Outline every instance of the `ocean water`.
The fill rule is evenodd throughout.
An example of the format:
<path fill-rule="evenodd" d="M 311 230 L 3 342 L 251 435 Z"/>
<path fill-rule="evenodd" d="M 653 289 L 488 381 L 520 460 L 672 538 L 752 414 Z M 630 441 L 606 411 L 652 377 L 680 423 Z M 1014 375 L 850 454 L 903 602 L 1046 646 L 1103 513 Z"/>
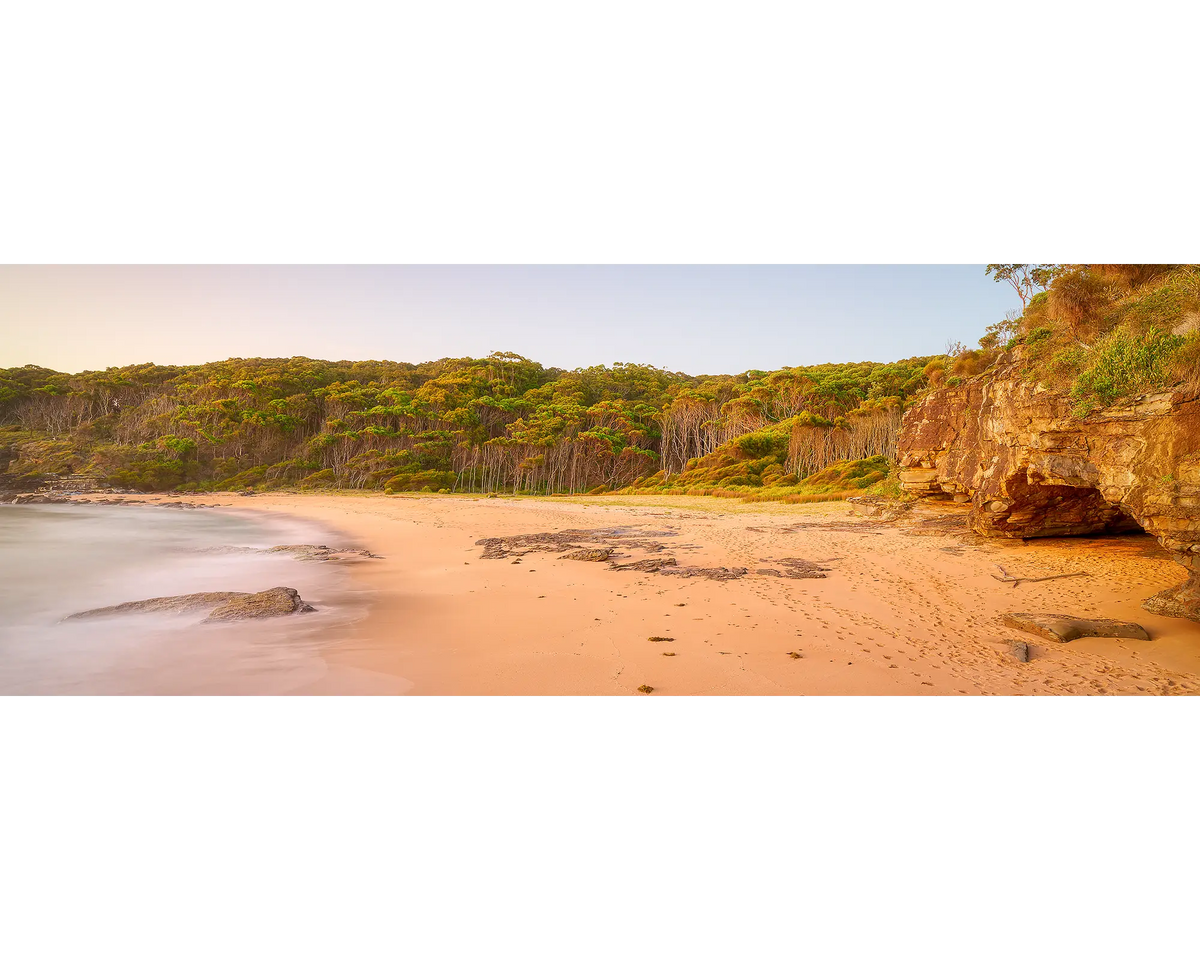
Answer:
<path fill-rule="evenodd" d="M 23 504 L 0 506 L 0 694 L 268 694 L 301 692 L 328 672 L 320 653 L 363 613 L 366 599 L 340 563 L 301 562 L 289 556 L 228 552 L 224 548 L 264 548 L 281 544 L 316 543 L 339 547 L 356 547 L 329 530 L 307 522 L 222 508 L 186 510 L 141 505 Z M 277 586 L 294 587 L 318 612 L 242 623 L 200 624 L 205 614 L 139 614 L 63 622 L 72 613 L 134 600 L 208 591 L 255 592 Z"/>

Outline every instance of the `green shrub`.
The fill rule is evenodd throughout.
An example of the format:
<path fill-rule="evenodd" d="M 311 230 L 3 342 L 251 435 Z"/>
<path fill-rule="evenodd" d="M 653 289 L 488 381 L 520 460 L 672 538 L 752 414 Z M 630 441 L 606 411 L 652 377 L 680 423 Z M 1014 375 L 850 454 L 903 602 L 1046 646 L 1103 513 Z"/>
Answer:
<path fill-rule="evenodd" d="M 305 478 L 300 482 L 300 486 L 304 489 L 310 489 L 334 486 L 336 483 L 336 477 L 333 469 L 323 469 Z"/>
<path fill-rule="evenodd" d="M 737 449 L 742 455 L 757 460 L 770 457 L 786 456 L 790 439 L 790 431 L 785 433 L 776 429 L 759 431 L 745 435 L 737 439 L 736 444 Z"/>
<path fill-rule="evenodd" d="M 385 493 L 412 492 L 433 492 L 441 488 L 453 486 L 457 476 L 451 471 L 426 470 L 414 473 L 404 473 L 395 475 L 384 484 Z"/>
<path fill-rule="evenodd" d="M 1128 324 L 1123 324 L 1102 337 L 1088 354 L 1070 393 L 1078 408 L 1090 402 L 1108 405 L 1124 397 L 1166 386 L 1170 377 L 1171 361 L 1184 345 L 1186 339 L 1155 327 L 1139 333 Z"/>

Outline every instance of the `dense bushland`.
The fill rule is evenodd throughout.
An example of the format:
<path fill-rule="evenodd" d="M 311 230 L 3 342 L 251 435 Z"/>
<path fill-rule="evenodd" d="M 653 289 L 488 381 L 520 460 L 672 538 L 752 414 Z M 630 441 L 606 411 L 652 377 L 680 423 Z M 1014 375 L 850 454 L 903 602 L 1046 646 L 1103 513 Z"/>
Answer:
<path fill-rule="evenodd" d="M 713 488 L 770 486 L 783 475 L 794 485 L 838 461 L 892 455 L 901 410 L 929 384 L 929 356 L 890 364 L 848 363 L 699 377 L 628 363 L 568 371 L 544 366 L 511 353 L 497 353 L 483 359 L 446 359 L 423 364 L 243 358 L 190 367 L 133 366 L 71 375 L 31 366 L 0 370 L 0 470 L 12 475 L 83 474 L 122 488 L 195 491 L 290 487 L 444 491 L 573 492 L 620 489 L 641 482 L 670 487 L 681 474 Z"/>

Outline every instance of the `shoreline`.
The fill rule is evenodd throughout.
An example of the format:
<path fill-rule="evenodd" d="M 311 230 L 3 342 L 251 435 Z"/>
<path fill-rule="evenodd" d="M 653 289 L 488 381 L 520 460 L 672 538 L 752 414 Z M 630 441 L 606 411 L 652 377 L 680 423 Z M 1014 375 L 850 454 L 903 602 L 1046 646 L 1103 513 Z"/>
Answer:
<path fill-rule="evenodd" d="M 134 502 L 191 502 L 302 518 L 345 536 L 333 546 L 366 548 L 380 558 L 350 565 L 351 577 L 368 591 L 366 615 L 322 641 L 328 677 L 290 692 L 512 695 L 634 695 L 644 683 L 657 695 L 1167 694 L 1200 692 L 1200 624 L 1148 614 L 1140 601 L 1182 579 L 1183 573 L 1148 535 L 999 542 L 951 532 L 925 532 L 855 519 L 843 502 L 782 506 L 674 496 L 555 498 L 361 494 L 149 495 L 128 496 Z M 828 562 L 825 579 L 792 579 L 755 575 L 724 581 L 617 570 L 548 553 L 484 560 L 477 539 L 615 526 L 640 527 L 657 534 L 680 565 L 759 568 L 786 557 Z M 1067 644 L 1049 643 L 999 624 L 1002 612 L 1059 612 L 1134 621 L 1148 627 L 1151 642 L 1086 637 Z M 1090 575 L 1015 586 L 994 579 L 996 564 L 1029 577 L 1083 570 Z M 1009 652 L 1014 639 L 1028 642 L 1032 659 L 1021 664 Z M 672 643 L 647 641 L 651 635 L 672 636 Z"/>

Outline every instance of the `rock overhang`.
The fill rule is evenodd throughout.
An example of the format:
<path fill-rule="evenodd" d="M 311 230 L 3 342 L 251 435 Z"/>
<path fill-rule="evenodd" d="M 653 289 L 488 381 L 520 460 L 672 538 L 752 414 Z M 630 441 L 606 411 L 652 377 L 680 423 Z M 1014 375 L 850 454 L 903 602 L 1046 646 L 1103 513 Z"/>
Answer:
<path fill-rule="evenodd" d="M 1145 395 L 1081 419 L 1073 417 L 1069 395 L 1023 380 L 1011 360 L 959 386 L 933 391 L 906 412 L 899 439 L 900 484 L 915 497 L 970 501 L 972 527 L 982 535 L 1021 538 L 1115 533 L 1141 528 L 1154 535 L 1190 575 L 1188 580 L 1170 592 L 1174 598 L 1147 608 L 1200 620 L 1200 403 L 1198 395 L 1169 391 Z"/>

